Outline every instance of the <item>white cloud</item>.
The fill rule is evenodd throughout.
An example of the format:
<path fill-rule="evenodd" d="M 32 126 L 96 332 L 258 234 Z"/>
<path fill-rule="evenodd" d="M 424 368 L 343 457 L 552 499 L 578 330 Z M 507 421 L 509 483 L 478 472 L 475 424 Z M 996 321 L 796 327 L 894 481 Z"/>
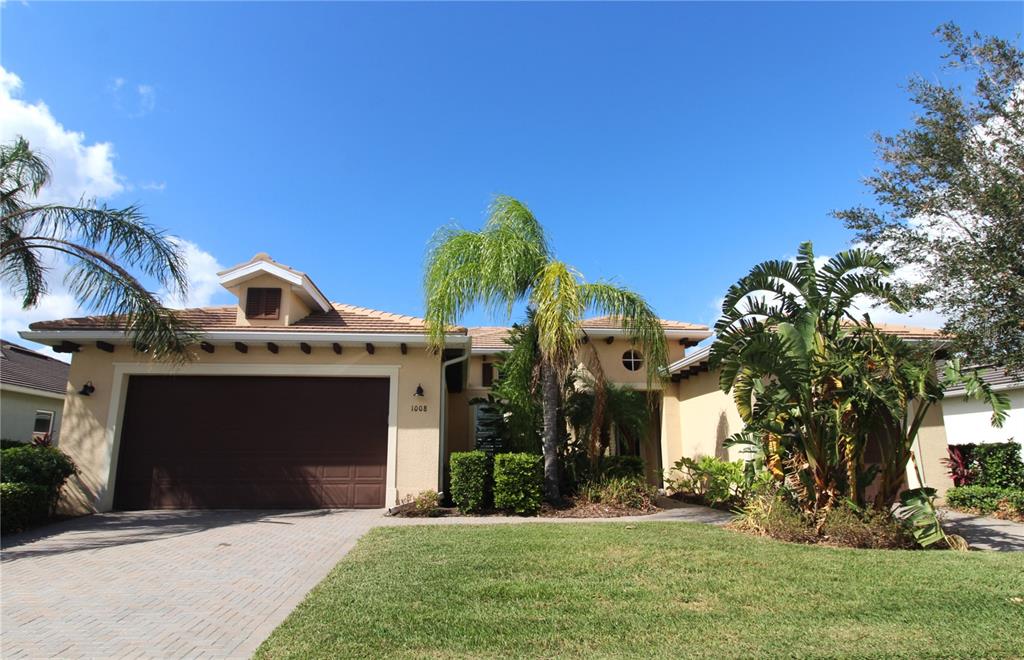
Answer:
<path fill-rule="evenodd" d="M 114 167 L 114 146 L 107 142 L 88 144 L 84 134 L 66 129 L 53 115 L 42 101 L 30 103 L 17 97 L 22 84 L 18 76 L 0 67 L 0 142 L 9 142 L 21 135 L 27 139 L 34 150 L 45 155 L 52 174 L 51 183 L 41 191 L 37 202 L 77 203 L 81 198 L 108 198 L 126 190 L 128 186 Z M 49 270 L 46 277 L 48 291 L 33 309 L 22 310 L 21 299 L 7 283 L 0 282 L 0 335 L 12 342 L 28 343 L 17 334 L 34 322 L 78 316 L 85 314 L 63 283 L 68 269 L 67 262 L 55 253 L 43 253 Z M 209 304 L 221 290 L 215 274 L 221 268 L 214 257 L 191 242 L 181 241 L 188 264 L 188 275 L 191 287 L 185 300 L 165 301 L 171 305 L 201 306 Z M 139 186 L 148 190 L 164 190 L 164 182 L 153 182 Z M 125 86 L 124 79 L 115 79 L 110 86 L 115 90 Z M 60 359 L 67 360 L 68 355 L 56 354 Z"/>
<path fill-rule="evenodd" d="M 141 84 L 136 87 L 138 95 L 139 109 L 136 116 L 141 116 L 150 113 L 155 109 L 156 101 L 156 95 L 155 88 L 151 85 L 145 84 Z"/>
<path fill-rule="evenodd" d="M 180 294 L 171 296 L 167 291 L 161 292 L 161 298 L 166 305 L 173 308 L 203 307 L 214 303 L 219 294 L 226 294 L 224 289 L 220 285 L 217 273 L 225 269 L 215 257 L 190 241 L 179 239 L 175 240 L 183 249 L 187 265 L 187 273 L 189 284 L 187 294 L 183 299 Z"/>
<path fill-rule="evenodd" d="M 68 130 L 54 118 L 48 107 L 41 101 L 30 103 L 17 97 L 22 82 L 18 76 L 0 67 L 0 141 L 9 142 L 21 135 L 28 140 L 33 149 L 45 154 L 52 172 L 51 182 L 41 197 L 43 201 L 73 203 L 84 197 L 109 197 L 125 190 L 122 179 L 115 170 L 113 145 L 105 141 L 86 145 L 84 133 Z"/>

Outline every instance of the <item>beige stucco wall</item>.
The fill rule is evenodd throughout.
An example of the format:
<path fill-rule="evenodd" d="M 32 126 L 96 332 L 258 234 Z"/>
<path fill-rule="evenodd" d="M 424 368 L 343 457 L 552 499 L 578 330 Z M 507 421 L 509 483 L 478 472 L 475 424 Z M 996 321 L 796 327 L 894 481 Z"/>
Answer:
<path fill-rule="evenodd" d="M 702 456 L 714 456 L 727 460 L 739 460 L 745 458 L 739 448 L 725 448 L 721 445 L 729 436 L 742 430 L 743 424 L 731 395 L 720 391 L 718 383 L 719 371 L 709 371 L 689 376 L 675 384 L 677 390 L 674 396 L 666 401 L 666 406 L 675 401 L 677 409 L 675 420 L 678 436 L 668 441 L 669 453 L 666 462 L 666 468 L 683 456 L 694 458 Z"/>
<path fill-rule="evenodd" d="M 631 371 L 625 368 L 622 362 L 623 354 L 629 350 L 641 350 L 626 338 L 616 337 L 611 344 L 607 344 L 604 339 L 598 336 L 593 338 L 584 347 L 584 351 L 594 351 L 598 357 L 602 369 L 607 380 L 616 384 L 626 384 L 638 387 L 646 387 L 647 381 L 646 365 L 638 371 Z M 684 353 L 684 347 L 679 344 L 677 340 L 668 340 L 669 364 L 682 358 Z"/>
<path fill-rule="evenodd" d="M 61 420 L 64 403 L 63 398 L 51 397 L 12 391 L 5 389 L 0 389 L 0 438 L 15 440 L 22 442 L 31 442 L 34 426 L 36 411 L 48 411 L 54 413 L 51 435 L 51 443 L 56 445 L 59 441 Z"/>
<path fill-rule="evenodd" d="M 370 365 L 398 368 L 395 490 L 398 498 L 437 488 L 441 381 L 440 358 L 419 347 L 410 346 L 407 355 L 402 355 L 398 347 L 377 346 L 372 356 L 362 346 L 344 345 L 343 355 L 336 355 L 329 346 L 315 346 L 309 356 L 297 347 L 280 343 L 279 354 L 271 354 L 263 344 L 250 344 L 248 354 L 239 353 L 230 346 L 217 346 L 213 354 L 196 351 L 193 364 L 240 365 Z M 61 448 L 72 456 L 83 473 L 66 490 L 68 508 L 80 512 L 96 510 L 102 501 L 112 501 L 107 490 L 113 483 L 117 459 L 111 460 L 113 448 L 109 440 L 108 425 L 116 431 L 121 418 L 108 419 L 111 397 L 120 394 L 114 391 L 114 363 L 152 364 L 142 355 L 133 353 L 126 346 L 118 346 L 112 355 L 87 345 L 73 357 L 69 379 L 69 392 L 76 392 L 84 382 L 91 380 L 96 389 L 92 396 L 68 395 L 65 404 Z M 421 398 L 413 396 L 417 386 L 421 384 L 426 395 Z M 426 404 L 427 412 L 415 411 L 412 406 Z"/>
<path fill-rule="evenodd" d="M 939 497 L 944 496 L 946 491 L 954 485 L 947 468 L 943 461 L 948 456 L 946 431 L 943 420 L 942 403 L 937 403 L 930 407 L 919 430 L 918 441 L 915 446 L 915 455 L 924 480 L 924 485 L 936 489 Z M 908 467 L 908 481 L 911 487 L 916 486 L 918 481 L 911 463 Z"/>

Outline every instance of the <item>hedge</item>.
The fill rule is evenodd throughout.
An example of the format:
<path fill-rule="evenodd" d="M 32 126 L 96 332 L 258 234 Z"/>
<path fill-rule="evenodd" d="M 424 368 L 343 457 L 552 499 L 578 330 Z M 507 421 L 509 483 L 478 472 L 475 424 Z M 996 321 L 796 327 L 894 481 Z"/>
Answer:
<path fill-rule="evenodd" d="M 54 511 L 62 487 L 67 479 L 78 472 L 76 466 L 68 456 L 55 447 L 34 445 L 27 445 L 20 447 L 4 449 L 0 452 L 0 482 L 37 485 L 43 488 L 44 497 L 48 512 Z"/>
<path fill-rule="evenodd" d="M 1004 502 L 1010 509 L 1015 509 L 1018 514 L 1024 515 L 1024 489 L 1002 488 L 983 486 L 962 486 L 952 488 L 947 491 L 945 497 L 947 505 L 953 508 L 976 510 L 982 513 L 993 513 L 999 510 Z"/>
<path fill-rule="evenodd" d="M 951 445 L 960 451 L 970 472 L 968 485 L 1001 488 L 1024 488 L 1024 461 L 1021 454 L 1021 443 L 1012 441 L 1007 442 L 975 444 L 971 443 Z"/>
<path fill-rule="evenodd" d="M 468 452 L 453 452 L 450 457 L 450 492 L 453 503 L 463 512 L 476 512 L 484 508 L 486 504 L 491 477 L 490 458 L 485 452 L 477 450 Z"/>
<path fill-rule="evenodd" d="M 49 507 L 46 487 L 34 484 L 4 482 L 0 484 L 0 530 L 4 533 L 19 531 L 44 522 L 49 514 Z"/>
<path fill-rule="evenodd" d="M 626 479 L 636 477 L 641 478 L 645 478 L 645 472 L 643 459 L 638 456 L 621 455 L 617 456 L 603 456 L 600 460 L 600 474 L 603 479 Z"/>
<path fill-rule="evenodd" d="M 494 455 L 494 502 L 496 508 L 520 514 L 533 514 L 539 509 L 542 499 L 542 484 L 541 457 L 535 454 L 523 453 L 506 453 Z"/>

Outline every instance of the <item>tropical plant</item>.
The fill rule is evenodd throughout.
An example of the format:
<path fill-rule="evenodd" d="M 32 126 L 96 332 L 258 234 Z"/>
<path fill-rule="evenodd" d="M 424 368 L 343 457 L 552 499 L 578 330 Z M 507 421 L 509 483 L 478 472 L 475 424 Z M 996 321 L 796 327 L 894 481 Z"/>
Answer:
<path fill-rule="evenodd" d="M 716 329 L 719 335 L 711 350 L 711 363 L 721 368 L 720 388 L 732 394 L 745 425 L 743 433 L 729 440 L 731 444 L 758 444 L 763 463 L 776 478 L 784 481 L 806 511 L 817 517 L 845 498 L 862 507 L 867 487 L 879 477 L 881 481 L 874 505 L 883 509 L 895 501 L 913 454 L 913 445 L 931 405 L 942 399 L 944 388 L 962 384 L 969 395 L 986 400 L 993 408 L 993 424 L 1000 424 L 1010 401 L 992 390 L 974 373 L 963 374 L 957 360 L 949 360 L 940 380 L 934 369 L 934 347 L 916 346 L 876 329 L 867 315 L 857 319 L 850 310 L 855 297 L 872 296 L 900 310 L 900 303 L 884 280 L 892 269 L 880 256 L 859 249 L 841 252 L 817 268 L 811 244 L 801 246 L 795 262 L 769 261 L 757 266 L 728 291 Z M 866 465 L 865 456 L 870 443 L 874 443 L 882 456 L 877 465 Z"/>
<path fill-rule="evenodd" d="M 136 347 L 149 351 L 156 358 L 183 359 L 188 355 L 187 346 L 195 340 L 189 326 L 158 300 L 129 270 L 136 269 L 170 292 L 183 294 L 188 284 L 184 259 L 176 241 L 148 223 L 137 206 L 116 209 L 82 200 L 79 205 L 40 203 L 35 200 L 51 179 L 51 173 L 43 157 L 32 150 L 24 138 L 0 146 L 0 275 L 20 296 L 25 309 L 35 306 L 47 291 L 47 254 L 54 254 L 69 260 L 70 269 L 64 280 L 79 306 L 118 316 Z"/>
<path fill-rule="evenodd" d="M 684 456 L 674 463 L 668 484 L 671 490 L 688 494 L 696 497 L 708 504 L 714 506 L 724 504 L 737 499 L 741 500 L 746 492 L 747 482 L 742 461 L 725 461 L 713 456 L 705 456 L 695 459 Z"/>
<path fill-rule="evenodd" d="M 648 395 L 641 391 L 594 378 L 589 372 L 581 369 L 570 379 L 565 398 L 565 410 L 567 421 L 577 437 L 588 439 L 586 452 L 589 460 L 592 474 L 597 474 L 601 460 L 606 454 L 610 446 L 613 427 L 633 450 L 638 451 L 647 438 L 652 412 Z"/>
<path fill-rule="evenodd" d="M 616 318 L 644 354 L 649 382 L 661 377 L 667 360 L 667 347 L 661 323 L 642 296 L 628 289 L 608 282 L 586 282 L 578 271 L 552 256 L 542 227 L 524 203 L 507 196 L 495 197 L 484 228 L 475 232 L 452 226 L 443 227 L 435 234 L 427 258 L 425 276 L 426 316 L 430 341 L 435 348 L 443 347 L 446 330 L 477 304 L 509 317 L 517 303 L 525 303 L 535 325 L 542 412 L 542 441 L 545 497 L 552 502 L 560 499 L 558 457 L 559 441 L 565 437 L 565 424 L 559 413 L 562 388 L 569 373 L 577 366 L 584 335 L 581 323 L 586 313 L 595 312 Z"/>

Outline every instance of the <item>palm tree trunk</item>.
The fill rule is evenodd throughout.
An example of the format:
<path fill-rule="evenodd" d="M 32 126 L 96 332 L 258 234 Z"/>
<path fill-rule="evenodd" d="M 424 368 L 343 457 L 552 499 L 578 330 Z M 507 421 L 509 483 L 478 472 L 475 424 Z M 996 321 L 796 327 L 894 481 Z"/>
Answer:
<path fill-rule="evenodd" d="M 557 503 L 560 499 L 558 465 L 558 437 L 559 382 L 557 372 L 546 360 L 541 366 L 542 372 L 543 440 L 542 444 L 544 460 L 544 488 L 545 498 L 552 503 Z"/>

